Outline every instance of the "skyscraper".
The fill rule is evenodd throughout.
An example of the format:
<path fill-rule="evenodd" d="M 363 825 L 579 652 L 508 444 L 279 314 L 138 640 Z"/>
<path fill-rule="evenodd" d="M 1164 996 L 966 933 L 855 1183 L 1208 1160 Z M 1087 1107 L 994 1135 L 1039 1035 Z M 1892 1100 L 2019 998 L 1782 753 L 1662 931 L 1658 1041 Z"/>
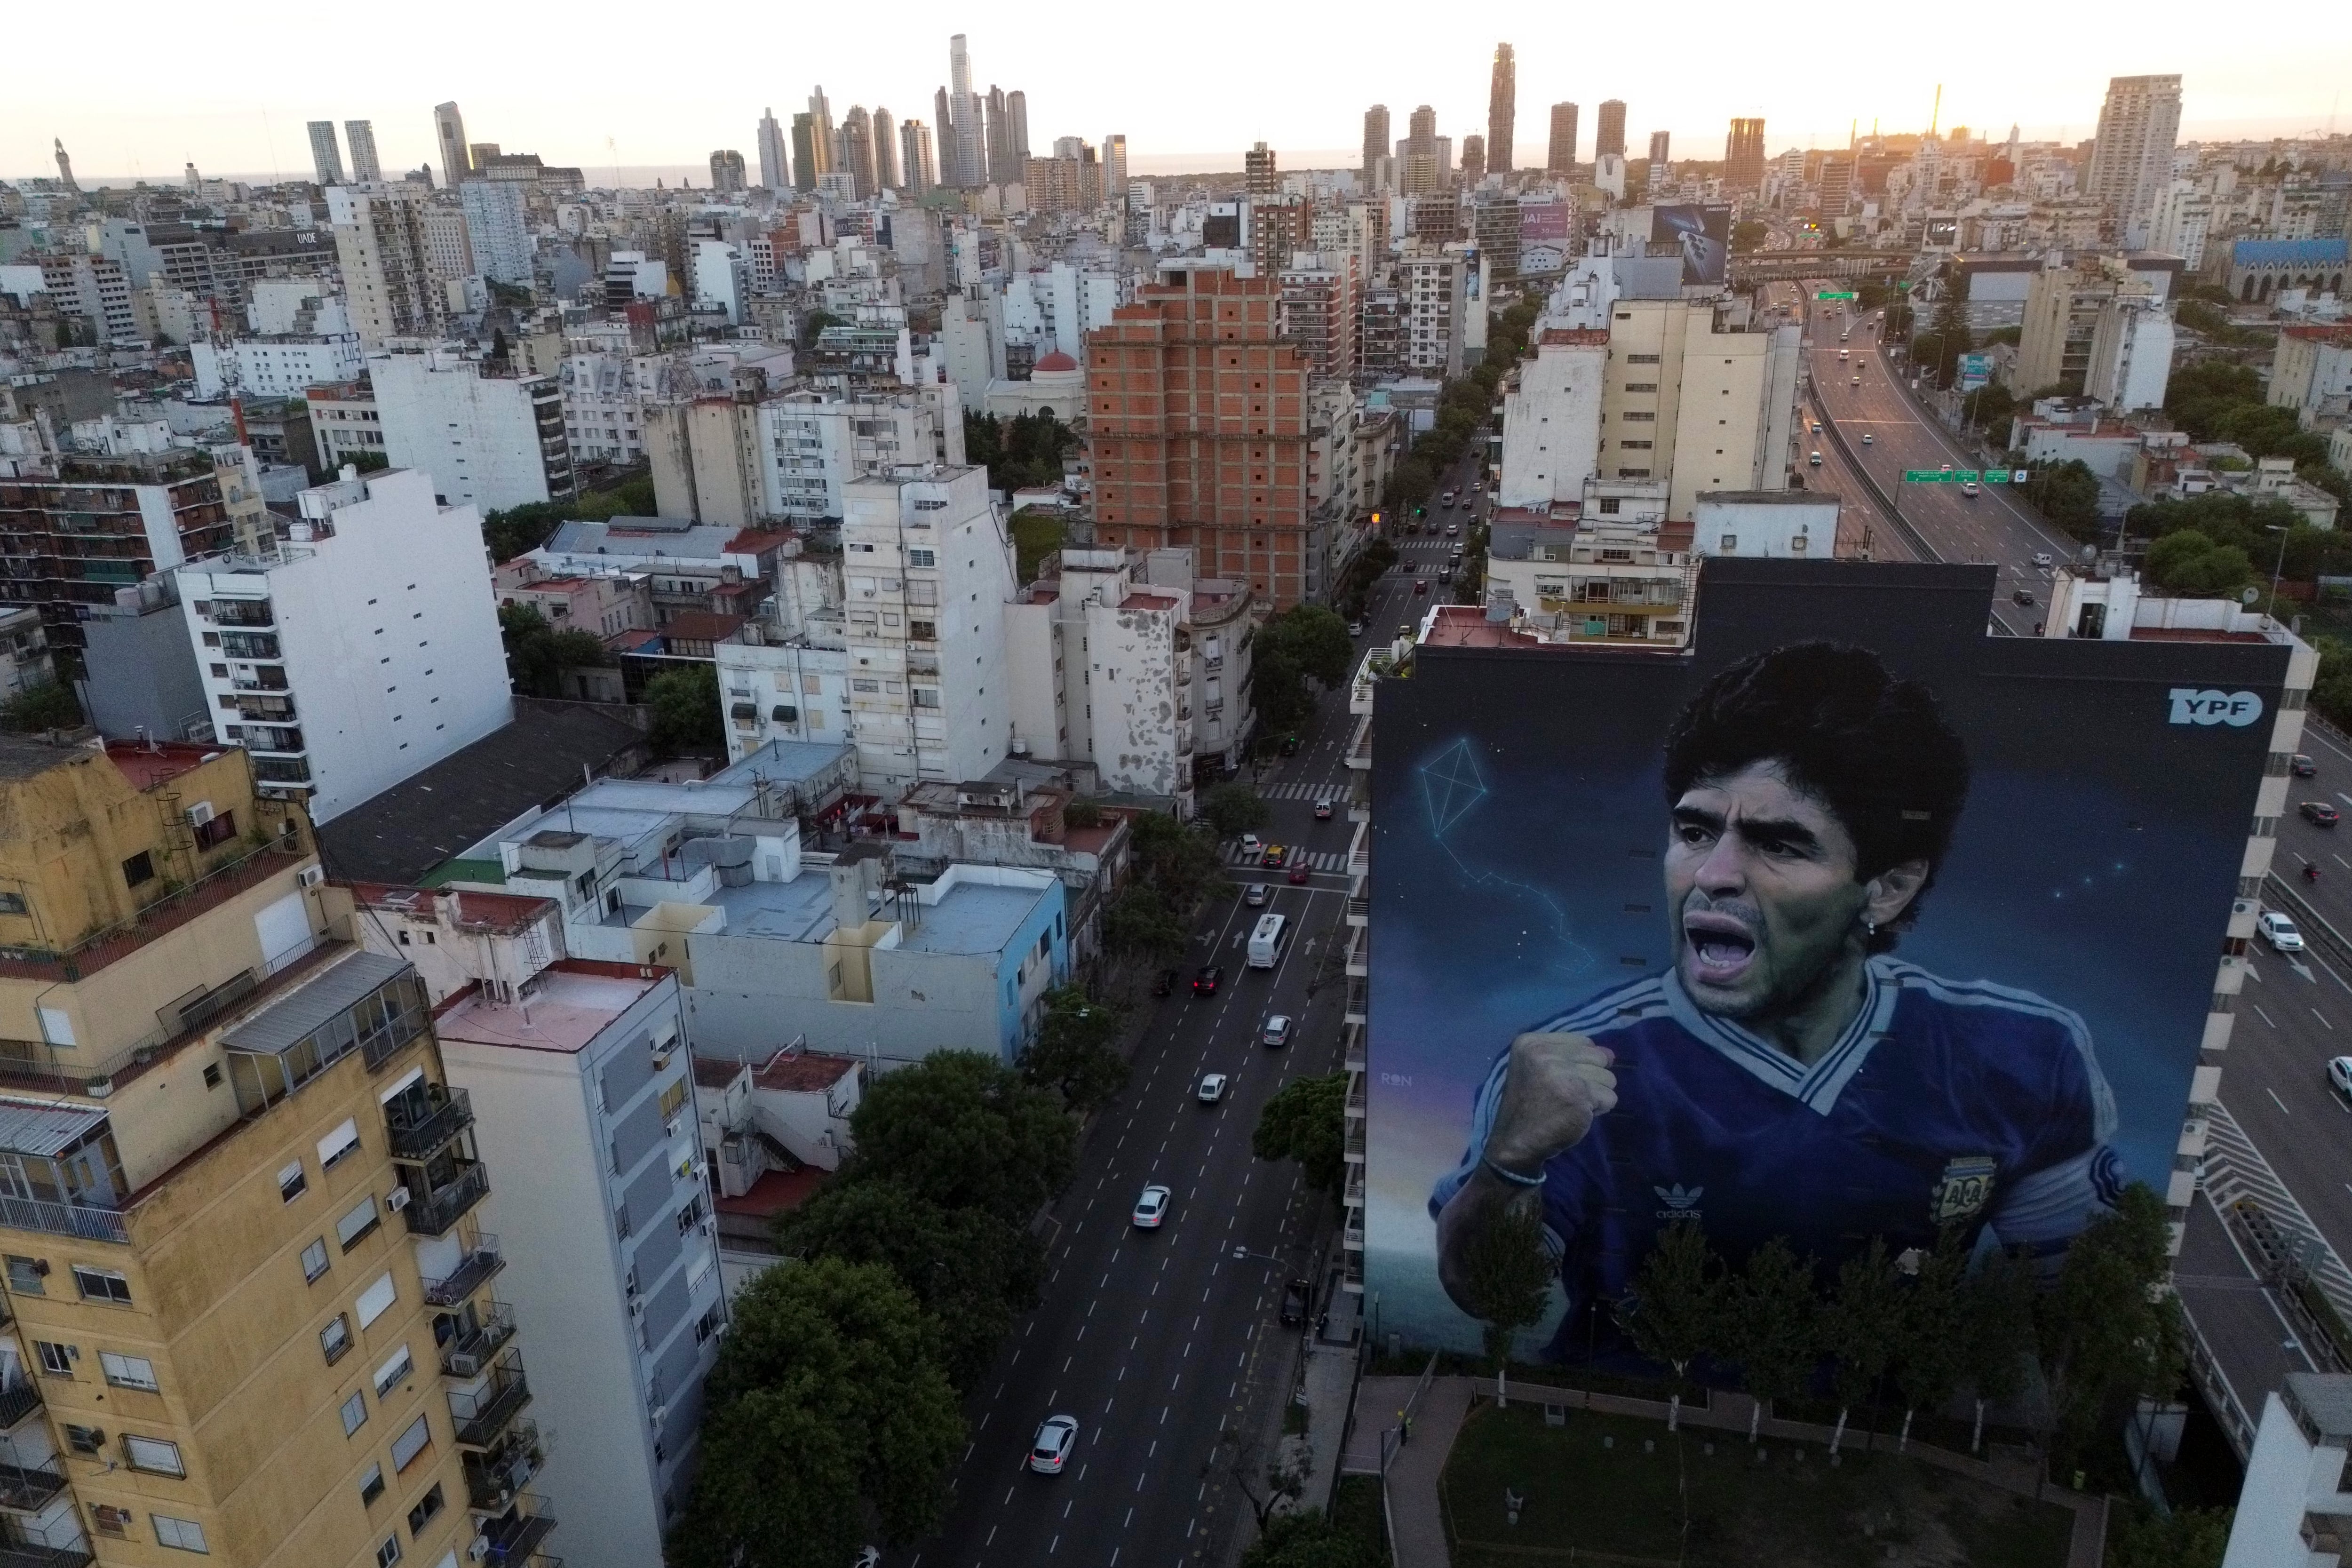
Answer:
<path fill-rule="evenodd" d="M 877 106 L 872 121 L 872 143 L 877 189 L 897 189 L 900 186 L 896 125 L 886 107 Z"/>
<path fill-rule="evenodd" d="M 931 130 L 919 120 L 908 120 L 900 124 L 899 134 L 904 176 L 903 189 L 908 195 L 919 197 L 938 184 Z"/>
<path fill-rule="evenodd" d="M 1013 171 L 1019 171 L 1032 153 L 1026 111 L 1025 91 L 1015 89 L 1006 95 L 1006 110 L 1009 116 L 1009 139 L 1012 151 Z"/>
<path fill-rule="evenodd" d="M 371 121 L 366 120 L 350 120 L 344 123 L 351 161 L 351 178 L 358 184 L 380 183 L 383 178 L 380 162 L 374 142 Z"/>
<path fill-rule="evenodd" d="M 986 138 L 988 166 L 988 183 L 1000 185 L 1014 183 L 1018 180 L 1010 138 L 1010 122 L 1004 91 L 992 84 L 986 98 L 987 111 Z"/>
<path fill-rule="evenodd" d="M 757 130 L 757 144 L 761 187 L 778 193 L 790 185 L 790 171 L 783 132 L 770 108 L 764 110 Z"/>
<path fill-rule="evenodd" d="M 2112 78 L 2101 111 L 2086 183 L 2087 194 L 2103 204 L 2114 217 L 2121 242 L 2129 248 L 2144 247 L 2157 198 L 2168 184 L 2181 110 L 2179 75 Z"/>
<path fill-rule="evenodd" d="M 1670 132 L 1655 131 L 1650 135 L 1647 179 L 1649 188 L 1654 194 L 1668 183 L 1671 175 Z"/>
<path fill-rule="evenodd" d="M 1596 158 L 1610 154 L 1623 155 L 1626 149 L 1625 132 L 1626 106 L 1622 100 L 1611 100 L 1603 101 L 1599 107 L 1597 122 L 1595 149 Z"/>
<path fill-rule="evenodd" d="M 1102 148 L 1103 184 L 1106 203 L 1124 208 L 1128 194 L 1129 177 L 1128 138 L 1122 133 L 1107 134 Z"/>
<path fill-rule="evenodd" d="M 1380 162 L 1391 154 L 1391 117 L 1386 104 L 1374 104 L 1364 115 L 1361 181 L 1368 192 L 1377 187 Z"/>
<path fill-rule="evenodd" d="M 313 160 L 316 183 L 322 187 L 344 184 L 344 176 L 334 122 L 330 120 L 307 122 Z"/>
<path fill-rule="evenodd" d="M 1516 69 L 1514 47 L 1509 43 L 1498 43 L 1495 52 L 1491 74 L 1487 134 L 1485 141 L 1485 164 L 1487 172 L 1507 174 L 1513 172 L 1514 133 L 1516 112 Z M 1466 145 L 1464 163 L 1467 165 Z"/>
<path fill-rule="evenodd" d="M 950 183 L 963 189 L 980 188 L 989 183 L 984 102 L 972 89 L 972 78 L 965 35 L 959 33 L 950 37 L 950 109 L 952 115 Z"/>
<path fill-rule="evenodd" d="M 709 160 L 712 191 L 721 194 L 739 193 L 746 188 L 746 163 L 739 151 L 722 149 L 712 152 Z"/>
<path fill-rule="evenodd" d="M 1725 181 L 1733 189 L 1755 189 L 1762 186 L 1765 166 L 1764 121 L 1761 118 L 1750 119 L 1735 118 L 1731 121 L 1727 142 Z"/>
<path fill-rule="evenodd" d="M 1280 181 L 1276 153 L 1262 140 L 1245 153 L 1245 192 L 1255 200 L 1268 199 L 1279 194 Z"/>
<path fill-rule="evenodd" d="M 793 166 L 793 185 L 795 190 L 803 193 L 814 191 L 822 163 L 817 148 L 814 117 L 808 112 L 794 114 L 792 128 Z"/>
<path fill-rule="evenodd" d="M 473 172 L 461 114 L 457 105 L 453 101 L 436 105 L 434 113 L 436 139 L 442 155 L 442 184 L 452 188 Z"/>
<path fill-rule="evenodd" d="M 1475 188 L 1482 182 L 1488 172 L 1486 139 L 1474 132 L 1464 137 L 1461 152 L 1461 169 L 1465 187 Z"/>
<path fill-rule="evenodd" d="M 1433 108 L 1425 104 L 1415 108 L 1409 116 L 1402 168 L 1399 172 L 1402 195 L 1424 195 L 1439 188 L 1442 182 L 1438 163 Z"/>
<path fill-rule="evenodd" d="M 818 162 L 809 174 L 809 188 L 814 188 L 816 179 L 824 174 L 835 172 L 841 166 L 838 155 L 839 139 L 830 109 L 829 100 L 820 86 L 814 89 L 808 101 L 811 122 L 810 142 Z"/>
<path fill-rule="evenodd" d="M 69 156 L 63 147 L 61 138 L 53 138 L 54 157 L 59 172 L 60 182 L 68 191 L 78 193 L 79 188 L 73 174 Z"/>
<path fill-rule="evenodd" d="M 936 156 L 940 162 L 935 169 L 933 184 L 959 187 L 953 125 L 953 109 L 947 89 L 942 87 L 935 90 Z"/>
<path fill-rule="evenodd" d="M 1558 102 L 1551 106 L 1547 172 L 1563 176 L 1571 173 L 1576 160 L 1579 107 L 1575 102 Z"/>
<path fill-rule="evenodd" d="M 873 196 L 877 190 L 870 118 L 863 106 L 852 106 L 841 126 L 845 169 L 855 179 L 856 195 L 862 199 Z"/>

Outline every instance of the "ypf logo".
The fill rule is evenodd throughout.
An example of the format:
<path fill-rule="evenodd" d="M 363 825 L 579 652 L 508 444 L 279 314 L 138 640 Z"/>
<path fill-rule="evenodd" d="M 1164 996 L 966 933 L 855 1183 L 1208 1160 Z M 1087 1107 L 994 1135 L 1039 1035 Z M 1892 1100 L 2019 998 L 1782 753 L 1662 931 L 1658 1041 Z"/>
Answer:
<path fill-rule="evenodd" d="M 2261 697 L 2250 691 L 2229 693 L 2219 690 L 2179 688 L 2168 691 L 2170 724 L 2208 726 L 2225 723 L 2233 727 L 2244 727 L 2256 721 L 2263 712 Z"/>

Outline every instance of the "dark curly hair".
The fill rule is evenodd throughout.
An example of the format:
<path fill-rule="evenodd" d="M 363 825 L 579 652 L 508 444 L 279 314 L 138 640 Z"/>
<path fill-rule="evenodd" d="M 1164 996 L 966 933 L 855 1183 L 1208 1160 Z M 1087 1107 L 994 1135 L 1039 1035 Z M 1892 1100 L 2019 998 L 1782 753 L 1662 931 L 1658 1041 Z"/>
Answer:
<path fill-rule="evenodd" d="M 1872 952 L 1892 949 L 1895 930 L 1913 921 L 1947 852 L 1968 792 L 1970 773 L 1965 748 L 1926 685 L 1896 678 L 1874 652 L 1857 647 L 1813 641 L 1785 646 L 1743 659 L 1709 679 L 1677 714 L 1664 740 L 1664 786 L 1670 805 L 1693 786 L 1770 759 L 1784 764 L 1791 783 L 1824 805 L 1847 830 L 1857 847 L 1856 879 L 1864 882 L 1906 861 L 1925 860 L 1929 877 L 1901 915 L 1875 933 Z"/>

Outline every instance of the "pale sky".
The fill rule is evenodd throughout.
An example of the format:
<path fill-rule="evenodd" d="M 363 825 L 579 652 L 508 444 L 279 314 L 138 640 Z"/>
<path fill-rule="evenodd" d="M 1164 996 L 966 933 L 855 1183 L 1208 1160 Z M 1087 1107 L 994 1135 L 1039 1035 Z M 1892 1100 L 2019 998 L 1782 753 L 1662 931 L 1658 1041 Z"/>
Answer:
<path fill-rule="evenodd" d="M 1433 105 L 1442 134 L 1485 132 L 1493 11 L 1478 11 L 1475 35 L 1447 7 L 1371 0 L 1345 7 L 1220 1 L 1000 11 L 908 0 L 888 5 L 704 6 L 676 12 L 590 0 L 558 9 L 441 0 L 331 7 L 263 0 L 225 9 L 122 0 L 95 14 L 57 5 L 16 6 L 0 73 L 0 178 L 51 174 L 50 138 L 62 135 L 80 176 L 175 181 L 190 158 L 206 174 L 306 175 L 309 119 L 371 119 L 387 173 L 434 161 L 431 107 L 459 102 L 470 139 L 582 167 L 594 184 L 617 165 L 704 168 L 713 148 L 741 150 L 757 178 L 755 124 L 766 106 L 785 124 L 821 82 L 838 119 L 855 103 L 930 122 L 954 29 L 967 32 L 978 88 L 1025 89 L 1033 148 L 1062 136 L 1126 132 L 1135 170 L 1240 166 L 1241 150 L 1258 140 L 1300 152 L 1355 148 L 1367 105 L 1386 102 L 1399 137 L 1414 105 Z M 2184 139 L 2316 133 L 2335 124 L 2352 70 L 2352 27 L 2316 21 L 2322 11 L 2256 28 L 2221 25 L 2214 5 L 2154 0 L 2135 11 L 2067 5 L 2021 12 L 1888 8 L 1860 27 L 1802 25 L 1749 5 L 1696 0 L 1676 6 L 1549 6 L 1510 16 L 1518 61 L 1517 162 L 1540 163 L 1552 100 L 1581 105 L 1580 154 L 1589 160 L 1597 101 L 1624 99 L 1633 147 L 1665 128 L 1677 156 L 1719 158 L 1729 117 L 1764 115 L 1769 148 L 1843 145 L 1850 123 L 1924 130 L 1941 82 L 1942 124 L 2075 141 L 2090 135 L 2109 75 L 2178 72 L 2184 77 Z"/>

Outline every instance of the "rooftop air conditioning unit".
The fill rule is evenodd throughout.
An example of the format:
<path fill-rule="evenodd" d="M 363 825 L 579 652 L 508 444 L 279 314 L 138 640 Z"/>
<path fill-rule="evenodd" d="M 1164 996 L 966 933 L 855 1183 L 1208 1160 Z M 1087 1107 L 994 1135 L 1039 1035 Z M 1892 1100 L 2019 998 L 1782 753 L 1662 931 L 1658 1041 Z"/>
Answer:
<path fill-rule="evenodd" d="M 325 880 L 325 872 L 322 867 L 314 866 L 302 868 L 298 874 L 298 887 L 308 888 L 318 886 Z"/>
<path fill-rule="evenodd" d="M 451 1352 L 447 1358 L 448 1373 L 454 1377 L 470 1378 L 479 1374 L 480 1362 L 478 1355 L 464 1352 Z"/>
<path fill-rule="evenodd" d="M 216 815 L 215 806 L 209 801 L 201 801 L 187 808 L 186 816 L 193 826 L 203 826 L 211 823 Z"/>
<path fill-rule="evenodd" d="M 412 1195 L 409 1190 L 404 1186 L 393 1189 L 386 1196 L 385 1205 L 390 1211 L 396 1213 L 404 1209 L 410 1202 Z"/>

